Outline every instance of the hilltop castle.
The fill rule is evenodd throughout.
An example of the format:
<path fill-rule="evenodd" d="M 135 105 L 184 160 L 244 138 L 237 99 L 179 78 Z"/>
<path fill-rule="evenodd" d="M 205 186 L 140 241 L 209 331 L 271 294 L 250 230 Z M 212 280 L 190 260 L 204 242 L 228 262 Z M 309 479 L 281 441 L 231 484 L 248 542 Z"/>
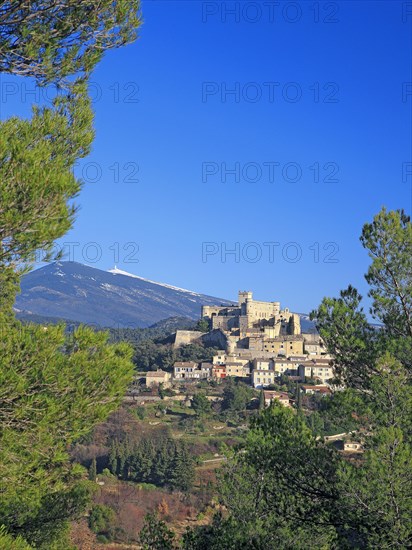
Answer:
<path fill-rule="evenodd" d="M 233 336 L 238 336 L 239 341 L 246 338 L 253 339 L 257 337 L 261 338 L 272 339 L 282 336 L 297 336 L 301 334 L 300 319 L 299 315 L 290 312 L 288 308 L 281 310 L 280 306 L 280 302 L 273 302 L 257 301 L 253 299 L 253 295 L 251 291 L 238 291 L 238 305 L 220 307 L 222 306 L 202 306 L 202 318 L 209 320 L 211 325 L 212 330 L 219 329 Z"/>
<path fill-rule="evenodd" d="M 330 359 L 318 334 L 301 332 L 300 316 L 287 308 L 281 309 L 280 302 L 255 301 L 251 291 L 238 291 L 238 304 L 227 306 L 202 306 L 202 319 L 208 321 L 210 330 L 201 336 L 195 331 L 176 331 L 175 347 L 197 341 L 210 345 L 220 347 L 213 359 L 212 371 L 215 378 L 233 376 L 250 380 L 255 387 L 264 387 L 273 383 L 277 377 L 283 374 L 298 377 L 303 380 L 313 375 L 324 382 L 332 377 L 332 370 L 328 363 Z M 187 377 L 201 375 L 200 371 L 192 363 L 183 366 L 192 372 Z M 176 368 L 181 369 L 182 365 L 176 363 Z M 181 374 L 179 369 L 176 376 Z"/>

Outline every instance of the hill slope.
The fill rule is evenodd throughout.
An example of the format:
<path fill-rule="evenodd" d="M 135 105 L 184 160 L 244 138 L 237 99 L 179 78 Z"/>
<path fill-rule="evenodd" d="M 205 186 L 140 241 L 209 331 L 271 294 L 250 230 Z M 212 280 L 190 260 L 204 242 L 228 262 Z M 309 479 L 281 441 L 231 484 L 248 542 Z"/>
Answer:
<path fill-rule="evenodd" d="M 179 316 L 191 319 L 199 319 L 202 305 L 229 304 L 229 301 L 174 287 L 170 285 L 153 282 L 117 269 L 107 272 L 75 262 L 56 262 L 31 272 L 22 278 L 21 291 L 16 300 L 15 308 L 19 315 L 27 318 L 29 314 L 70 320 L 105 327 L 148 327 L 166 318 Z"/>

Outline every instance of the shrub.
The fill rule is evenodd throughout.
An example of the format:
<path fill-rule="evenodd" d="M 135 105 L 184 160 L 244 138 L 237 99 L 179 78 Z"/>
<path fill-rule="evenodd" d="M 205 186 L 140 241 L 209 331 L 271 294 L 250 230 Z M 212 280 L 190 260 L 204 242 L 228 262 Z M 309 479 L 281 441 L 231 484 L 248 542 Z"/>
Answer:
<path fill-rule="evenodd" d="M 102 535 L 110 539 L 114 524 L 115 518 L 115 514 L 112 508 L 101 504 L 93 506 L 90 512 L 89 519 L 89 526 L 91 530 L 98 535 Z"/>
<path fill-rule="evenodd" d="M 146 411 L 144 407 L 142 406 L 137 406 L 133 411 L 135 415 L 138 419 L 142 420 L 144 419 L 146 415 Z"/>

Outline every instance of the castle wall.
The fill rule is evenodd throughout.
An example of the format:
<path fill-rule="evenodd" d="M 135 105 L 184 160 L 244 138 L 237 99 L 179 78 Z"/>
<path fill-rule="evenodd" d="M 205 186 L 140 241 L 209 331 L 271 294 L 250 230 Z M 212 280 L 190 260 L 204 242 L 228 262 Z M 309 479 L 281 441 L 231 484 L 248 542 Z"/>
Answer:
<path fill-rule="evenodd" d="M 230 331 L 239 327 L 239 316 L 224 316 L 218 315 L 212 317 L 212 329 L 220 329 L 226 331 Z"/>
<path fill-rule="evenodd" d="M 204 333 L 198 331 L 182 330 L 176 330 L 175 341 L 173 345 L 174 348 L 178 348 L 184 345 L 190 344 L 200 340 L 200 339 Z"/>
<path fill-rule="evenodd" d="M 221 330 L 217 329 L 218 330 L 212 330 L 211 332 L 202 334 L 201 340 L 204 345 L 217 347 L 225 350 L 227 347 L 227 338 L 225 334 Z"/>
<path fill-rule="evenodd" d="M 263 345 L 263 349 L 264 351 L 276 354 L 283 354 L 286 356 L 296 355 L 301 356 L 303 355 L 303 337 L 295 336 L 289 337 L 282 337 L 273 339 L 271 338 L 264 340 Z"/>

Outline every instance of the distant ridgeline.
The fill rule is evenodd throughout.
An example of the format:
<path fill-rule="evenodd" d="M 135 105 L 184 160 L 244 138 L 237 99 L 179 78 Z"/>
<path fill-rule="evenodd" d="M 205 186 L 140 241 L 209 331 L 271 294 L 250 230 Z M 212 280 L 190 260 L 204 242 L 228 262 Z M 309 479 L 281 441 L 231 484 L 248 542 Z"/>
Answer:
<path fill-rule="evenodd" d="M 178 330 L 193 330 L 197 323 L 191 319 L 183 317 L 171 317 L 160 321 L 147 328 L 115 328 L 96 327 L 92 324 L 87 326 L 101 330 L 109 330 L 112 341 L 120 341 L 139 342 L 145 340 L 161 340 L 169 338 Z M 67 332 L 71 332 L 83 323 L 69 320 L 31 314 L 23 312 L 17 312 L 15 317 L 24 323 L 34 323 L 43 325 L 65 323 L 67 328 Z"/>
<path fill-rule="evenodd" d="M 79 323 L 104 328 L 147 328 L 162 320 L 174 317 L 186 318 L 196 321 L 200 318 L 202 305 L 211 305 L 216 303 L 230 305 L 229 301 L 173 286 L 165 283 L 159 283 L 116 269 L 105 271 L 75 262 L 56 262 L 30 272 L 22 278 L 20 294 L 16 297 L 15 310 L 19 314 L 69 320 L 73 324 Z"/>

